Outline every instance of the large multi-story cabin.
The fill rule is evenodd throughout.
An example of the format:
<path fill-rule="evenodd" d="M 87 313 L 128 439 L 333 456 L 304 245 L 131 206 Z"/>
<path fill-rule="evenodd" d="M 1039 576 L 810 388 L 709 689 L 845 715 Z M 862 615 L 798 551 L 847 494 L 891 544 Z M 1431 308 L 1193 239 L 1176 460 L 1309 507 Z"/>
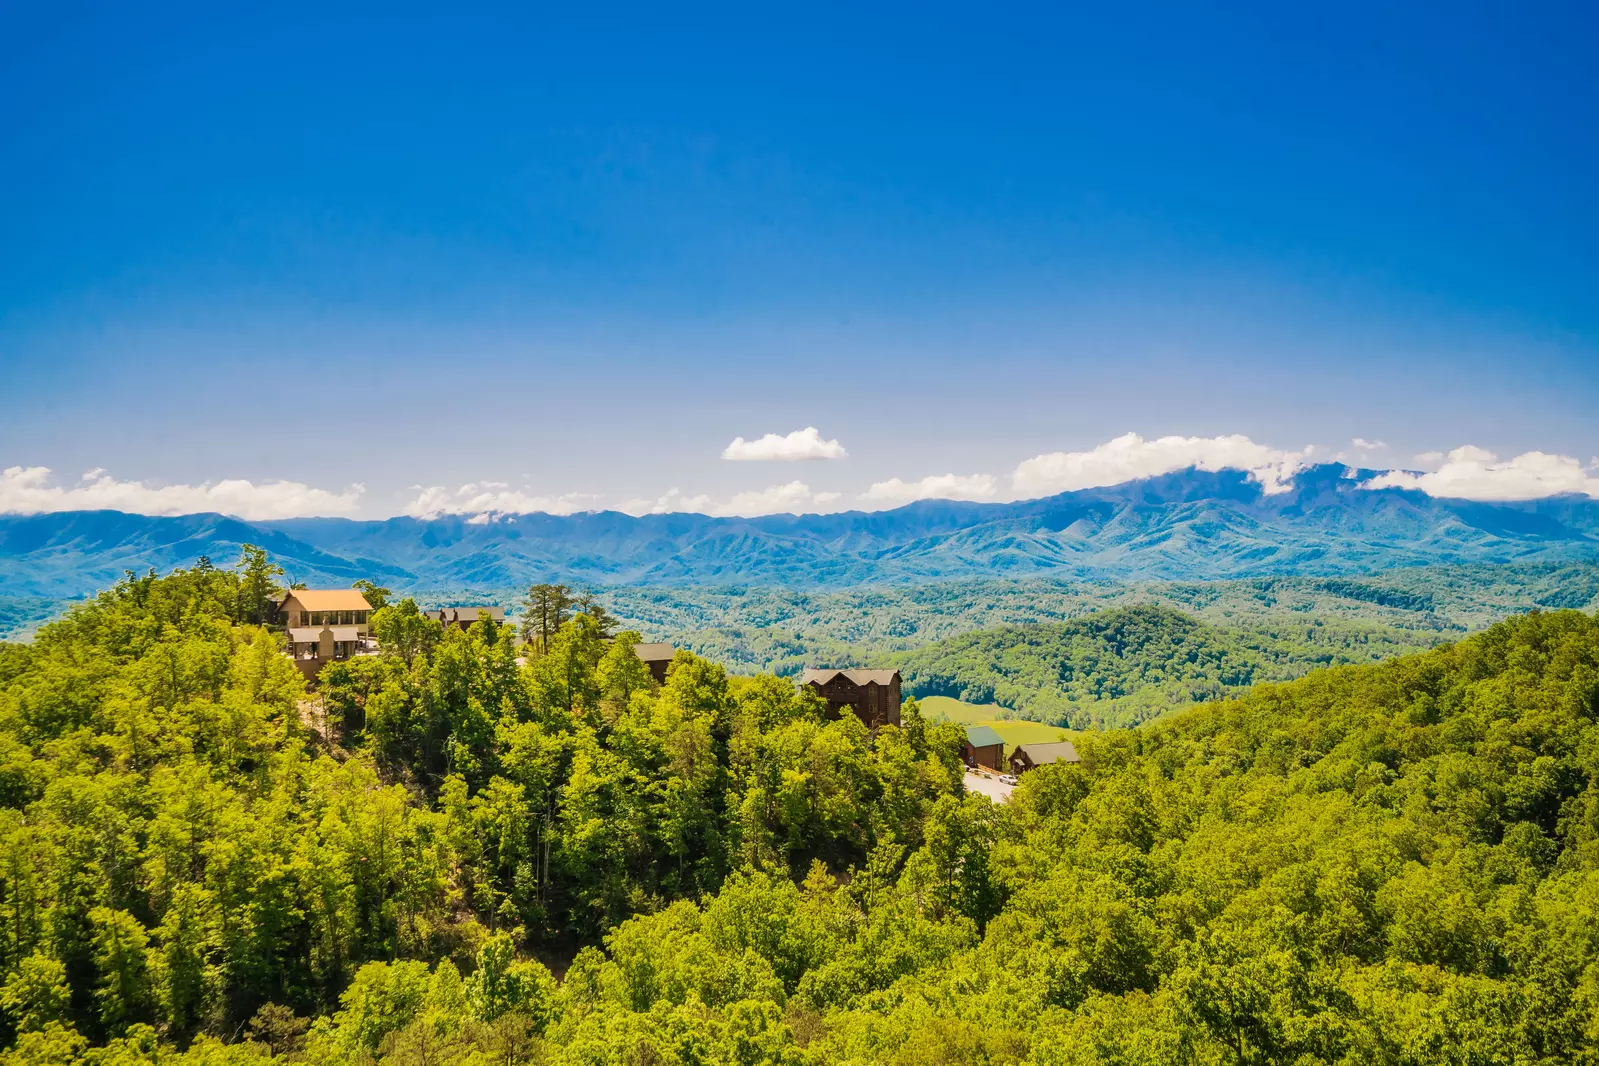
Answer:
<path fill-rule="evenodd" d="M 372 608 L 361 593 L 356 589 L 296 590 L 289 591 L 278 608 L 285 625 L 288 653 L 312 677 L 325 661 L 347 658 L 355 654 L 367 638 Z"/>
<path fill-rule="evenodd" d="M 887 724 L 899 725 L 901 721 L 901 676 L 897 670 L 833 669 L 806 669 L 802 677 L 802 684 L 813 689 L 827 704 L 829 715 L 839 717 L 845 708 L 850 709 L 867 726 L 874 729 Z"/>

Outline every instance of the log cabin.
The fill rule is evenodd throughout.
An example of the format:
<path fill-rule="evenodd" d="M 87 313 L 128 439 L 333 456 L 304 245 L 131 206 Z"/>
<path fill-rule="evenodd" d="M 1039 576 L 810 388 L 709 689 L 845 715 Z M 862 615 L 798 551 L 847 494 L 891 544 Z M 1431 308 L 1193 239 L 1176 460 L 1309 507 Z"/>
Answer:
<path fill-rule="evenodd" d="M 664 684 L 666 680 L 667 670 L 675 654 L 675 648 L 670 643 L 662 642 L 640 643 L 634 645 L 634 654 L 646 664 L 653 679 L 658 683 Z"/>
<path fill-rule="evenodd" d="M 1026 744 L 1019 745 L 1009 758 L 1009 765 L 1012 773 L 1018 776 L 1028 770 L 1058 762 L 1080 763 L 1080 757 L 1074 745 L 1068 741 Z"/>
<path fill-rule="evenodd" d="M 1004 764 L 1004 740 L 992 727 L 984 725 L 968 725 L 962 745 L 962 757 L 968 767 L 976 768 L 980 767 L 997 772 L 1002 771 Z"/>

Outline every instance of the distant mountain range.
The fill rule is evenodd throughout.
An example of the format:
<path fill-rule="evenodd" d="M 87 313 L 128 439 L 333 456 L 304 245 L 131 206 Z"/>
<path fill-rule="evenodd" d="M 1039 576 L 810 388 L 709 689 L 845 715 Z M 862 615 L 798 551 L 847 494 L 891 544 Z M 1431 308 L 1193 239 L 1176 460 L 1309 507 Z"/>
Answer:
<path fill-rule="evenodd" d="M 682 513 L 635 517 L 615 512 L 363 521 L 320 519 L 250 522 L 214 514 L 154 517 L 100 511 L 0 517 L 0 596 L 75 597 L 109 586 L 127 569 L 187 567 L 204 554 L 220 565 L 231 564 L 243 542 L 263 546 L 299 582 L 342 585 L 366 576 L 400 590 L 505 590 L 548 579 L 590 585 L 774 585 L 822 588 L 963 578 L 1046 576 L 1073 579 L 1206 579 L 1276 575 L 1337 575 L 1397 567 L 1454 563 L 1555 562 L 1599 557 L 1599 500 L 1577 495 L 1506 504 L 1439 499 L 1411 490 L 1362 488 L 1375 473 L 1329 464 L 1301 471 L 1289 491 L 1268 495 L 1243 472 L 1186 472 L 1004 505 L 927 500 L 890 511 L 728 518 Z"/>

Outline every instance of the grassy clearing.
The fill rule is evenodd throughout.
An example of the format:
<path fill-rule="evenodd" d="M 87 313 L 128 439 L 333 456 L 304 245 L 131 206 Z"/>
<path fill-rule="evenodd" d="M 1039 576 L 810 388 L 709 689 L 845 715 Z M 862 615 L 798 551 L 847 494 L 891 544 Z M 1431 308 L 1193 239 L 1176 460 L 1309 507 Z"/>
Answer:
<path fill-rule="evenodd" d="M 928 696 L 918 699 L 923 715 L 930 720 L 945 720 L 963 724 L 988 724 L 1004 713 L 1005 709 L 993 704 L 979 705 L 944 696 Z"/>
<path fill-rule="evenodd" d="M 1007 756 L 1018 744 L 1050 742 L 1075 738 L 1075 731 L 1033 722 L 997 717 L 1007 710 L 994 704 L 978 705 L 943 696 L 929 696 L 918 700 L 924 715 L 931 721 L 946 720 L 965 725 L 988 725 L 1005 740 Z"/>

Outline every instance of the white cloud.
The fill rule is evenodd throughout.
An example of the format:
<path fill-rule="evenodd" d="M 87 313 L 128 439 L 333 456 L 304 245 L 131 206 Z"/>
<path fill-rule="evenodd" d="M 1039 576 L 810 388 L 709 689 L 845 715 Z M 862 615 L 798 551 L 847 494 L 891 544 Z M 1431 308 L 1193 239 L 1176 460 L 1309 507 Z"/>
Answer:
<path fill-rule="evenodd" d="M 441 486 L 421 488 L 418 496 L 407 505 L 403 513 L 417 518 L 435 518 L 445 515 L 472 515 L 474 524 L 482 524 L 502 515 L 537 513 L 564 515 L 591 508 L 601 498 L 595 494 L 571 493 L 555 496 L 530 495 L 500 482 L 477 482 L 464 485 L 453 491 Z"/>
<path fill-rule="evenodd" d="M 1079 489 L 1113 485 L 1194 467 L 1208 471 L 1235 469 L 1245 471 L 1261 483 L 1268 494 L 1286 491 L 1294 474 L 1308 464 L 1313 447 L 1294 452 L 1272 448 L 1239 434 L 1209 438 L 1170 436 L 1150 440 L 1131 432 L 1087 451 L 1046 453 L 1020 463 L 1011 477 L 1017 495 L 1038 496 Z"/>
<path fill-rule="evenodd" d="M 1417 454 L 1413 458 L 1413 462 L 1419 467 L 1426 469 L 1436 468 L 1447 458 L 1443 452 L 1435 450 L 1431 450 Z"/>
<path fill-rule="evenodd" d="M 627 500 L 618 508 L 623 512 L 635 515 L 687 512 L 694 513 L 707 513 L 714 506 L 712 498 L 708 495 L 685 496 L 678 487 L 673 487 L 656 499 L 638 498 Z"/>
<path fill-rule="evenodd" d="M 1371 441 L 1361 437 L 1356 437 L 1351 440 L 1349 450 L 1337 452 L 1334 456 L 1334 461 L 1347 464 L 1356 464 L 1364 466 L 1372 462 L 1376 454 L 1387 450 L 1389 446 L 1382 440 Z M 1355 477 L 1355 470 L 1346 471 L 1345 477 Z"/>
<path fill-rule="evenodd" d="M 1525 500 L 1565 493 L 1577 493 L 1599 498 L 1599 479 L 1574 457 L 1531 451 L 1503 461 L 1487 450 L 1469 445 L 1452 450 L 1438 470 L 1424 473 L 1391 471 L 1365 483 L 1367 488 L 1400 488 L 1417 489 L 1432 496 L 1491 501 Z"/>
<path fill-rule="evenodd" d="M 707 513 L 715 515 L 749 517 L 778 513 L 815 513 L 840 499 L 841 493 L 828 491 L 814 492 L 803 482 L 796 480 L 785 484 L 773 485 L 761 490 L 738 493 L 725 503 L 713 506 Z"/>
<path fill-rule="evenodd" d="M 257 482 L 233 478 L 196 485 L 155 485 L 134 481 L 119 481 L 100 469 L 89 470 L 70 488 L 52 483 L 50 468 L 13 466 L 0 471 L 0 513 L 34 513 L 82 510 L 113 510 L 146 515 L 173 515 L 218 512 L 250 520 L 349 515 L 357 511 L 364 488 L 355 484 L 340 492 L 314 488 L 303 483 L 280 480 Z"/>
<path fill-rule="evenodd" d="M 993 498 L 996 492 L 996 479 L 990 474 L 965 475 L 945 474 L 928 476 L 913 482 L 906 482 L 898 478 L 874 483 L 858 498 L 870 501 L 897 504 L 926 499 L 984 500 Z"/>
<path fill-rule="evenodd" d="M 750 517 L 778 513 L 814 513 L 836 509 L 831 506 L 842 498 L 842 493 L 830 491 L 813 491 L 804 481 L 796 481 L 738 493 L 725 500 L 717 500 L 708 494 L 686 495 L 676 486 L 655 499 L 633 498 L 621 504 L 618 510 L 635 515 L 677 513 L 694 513 L 720 517 Z"/>
<path fill-rule="evenodd" d="M 541 512 L 560 516 L 596 508 L 601 495 L 574 492 L 558 496 L 533 496 L 496 482 L 477 482 L 452 490 L 442 487 L 416 487 L 418 494 L 403 512 L 409 516 L 427 519 L 448 515 L 468 515 L 470 524 L 487 524 L 508 515 Z M 827 509 L 843 496 L 839 492 L 815 491 L 800 480 L 741 493 L 720 501 L 707 494 L 686 495 L 676 486 L 657 498 L 634 498 L 621 503 L 617 509 L 633 515 L 660 514 L 684 512 L 723 517 L 749 517 L 778 513 L 808 513 Z"/>
<path fill-rule="evenodd" d="M 847 452 L 838 440 L 823 440 L 816 427 L 807 427 L 784 435 L 770 433 L 756 440 L 747 441 L 742 437 L 736 437 L 724 450 L 721 457 L 725 460 L 746 461 L 791 461 L 841 459 L 847 457 Z"/>

